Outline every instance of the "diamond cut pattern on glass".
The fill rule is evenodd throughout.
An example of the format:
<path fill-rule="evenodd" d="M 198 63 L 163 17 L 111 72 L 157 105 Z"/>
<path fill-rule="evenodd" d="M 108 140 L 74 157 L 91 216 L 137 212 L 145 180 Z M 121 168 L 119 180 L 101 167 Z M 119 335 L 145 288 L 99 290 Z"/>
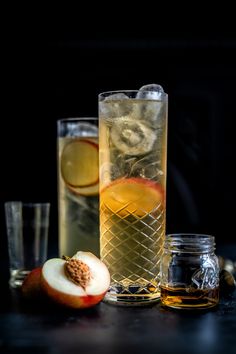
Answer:
<path fill-rule="evenodd" d="M 116 214 L 111 211 L 104 203 L 101 203 L 100 214 L 101 229 L 103 233 L 101 241 L 101 253 L 102 259 L 109 268 L 111 274 L 112 282 L 122 285 L 125 293 L 131 293 L 130 289 L 137 286 L 137 293 L 143 292 L 148 293 L 147 286 L 149 283 L 157 284 L 159 275 L 160 259 L 165 233 L 165 215 L 163 206 L 159 204 L 149 213 L 141 208 L 138 210 L 127 211 L 128 203 L 121 210 L 118 210 Z M 137 215 L 143 215 L 141 218 Z"/>

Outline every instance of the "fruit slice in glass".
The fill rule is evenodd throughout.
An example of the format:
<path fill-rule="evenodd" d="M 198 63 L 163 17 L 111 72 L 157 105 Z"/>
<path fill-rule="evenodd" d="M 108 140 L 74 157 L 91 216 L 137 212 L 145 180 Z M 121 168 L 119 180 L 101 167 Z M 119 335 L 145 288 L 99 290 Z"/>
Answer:
<path fill-rule="evenodd" d="M 148 213 L 152 212 L 157 206 L 163 203 L 164 197 L 164 193 L 162 188 L 159 184 L 149 180 L 140 178 L 131 178 L 125 179 L 119 179 L 113 182 L 102 190 L 101 195 L 102 202 L 114 213 L 119 215 L 123 217 L 127 213 L 133 214 L 139 217 L 142 217 Z"/>
<path fill-rule="evenodd" d="M 62 152 L 61 159 L 61 174 L 64 181 L 68 188 L 73 192 L 77 194 L 90 195 L 94 195 L 98 193 L 99 170 L 98 169 L 98 146 L 95 142 L 85 139 L 75 139 L 77 140 L 68 143 L 64 148 Z"/>

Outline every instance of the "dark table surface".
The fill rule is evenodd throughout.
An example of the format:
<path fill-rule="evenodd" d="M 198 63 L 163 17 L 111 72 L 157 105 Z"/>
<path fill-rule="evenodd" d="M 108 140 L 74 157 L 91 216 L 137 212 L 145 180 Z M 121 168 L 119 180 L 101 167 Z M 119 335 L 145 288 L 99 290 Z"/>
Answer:
<path fill-rule="evenodd" d="M 45 303 L 36 302 L 31 305 L 23 300 L 18 291 L 9 289 L 7 285 L 1 289 L 0 342 L 1 353 L 46 353 L 50 354 L 63 353 L 105 353 L 120 353 L 124 352 L 131 353 L 189 353 L 194 354 L 201 353 L 225 353 L 229 354 L 236 353 L 236 291 L 221 297 L 219 306 L 213 310 L 192 312 L 180 310 L 172 310 L 164 308 L 158 302 L 155 306 L 139 308 L 118 307 L 101 303 L 94 308 L 76 311 L 50 306 Z M 236 244 L 225 249 L 225 256 L 229 255 L 236 260 Z"/>

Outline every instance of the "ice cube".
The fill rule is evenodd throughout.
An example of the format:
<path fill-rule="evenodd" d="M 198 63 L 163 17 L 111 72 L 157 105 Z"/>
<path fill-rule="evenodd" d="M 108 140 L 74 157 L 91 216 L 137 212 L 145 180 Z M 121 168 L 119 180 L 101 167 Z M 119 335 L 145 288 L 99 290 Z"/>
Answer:
<path fill-rule="evenodd" d="M 103 163 L 100 169 L 100 179 L 103 183 L 105 185 L 110 183 L 110 181 L 111 181 L 118 178 L 122 176 L 122 170 L 121 172 L 119 166 L 109 162 L 104 162 L 106 163 Z"/>
<path fill-rule="evenodd" d="M 100 103 L 100 113 L 103 117 L 104 120 L 109 122 L 110 118 L 115 118 L 123 116 L 125 116 L 131 113 L 131 106 L 129 102 L 129 97 L 123 93 L 115 93 L 108 96 L 102 101 Z"/>
<path fill-rule="evenodd" d="M 112 141 L 116 148 L 122 152 L 127 155 L 136 156 L 145 154 L 150 152 L 156 139 L 156 135 L 154 131 L 140 121 L 136 120 L 130 117 L 121 117 L 113 122 L 111 129 L 111 137 Z"/>
<path fill-rule="evenodd" d="M 83 122 L 77 123 L 79 122 L 76 121 L 68 123 L 68 132 L 67 136 L 71 136 L 86 137 L 97 137 L 98 135 L 98 127 L 95 125 L 87 122 Z"/>
<path fill-rule="evenodd" d="M 140 99 L 147 99 L 156 100 L 160 100 L 162 96 L 164 93 L 163 87 L 157 84 L 147 84 L 149 85 L 145 85 L 140 88 L 137 94 L 137 98 Z"/>
<path fill-rule="evenodd" d="M 113 94 L 112 94 L 108 96 L 104 99 L 104 101 L 119 100 L 129 99 L 129 97 L 123 93 L 115 93 Z"/>
<path fill-rule="evenodd" d="M 164 173 L 161 168 L 161 162 L 160 160 L 156 161 L 156 155 L 149 155 L 140 159 L 133 164 L 131 170 L 131 175 L 133 176 L 137 176 L 160 182 L 163 178 Z"/>
<path fill-rule="evenodd" d="M 119 166 L 119 170 L 121 171 L 122 175 L 121 177 L 127 177 L 131 176 L 131 171 L 133 164 L 137 161 L 137 157 L 135 156 L 124 155 L 122 152 L 116 157 L 116 165 Z"/>
<path fill-rule="evenodd" d="M 138 92 L 136 98 L 142 100 L 144 100 L 143 103 L 138 106 L 140 112 L 136 112 L 136 115 L 140 117 L 140 119 L 145 120 L 146 124 L 154 128 L 161 127 L 162 123 L 161 121 L 165 113 L 164 112 L 165 105 L 162 99 L 164 92 L 163 88 L 159 85 L 155 84 L 150 84 L 142 87 Z M 147 102 L 144 101 L 147 100 Z"/>

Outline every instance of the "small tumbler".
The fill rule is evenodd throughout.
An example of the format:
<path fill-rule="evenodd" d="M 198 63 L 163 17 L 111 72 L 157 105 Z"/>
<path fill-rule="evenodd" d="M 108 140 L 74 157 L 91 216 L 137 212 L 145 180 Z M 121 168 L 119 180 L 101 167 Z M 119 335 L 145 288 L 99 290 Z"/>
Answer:
<path fill-rule="evenodd" d="M 9 285 L 13 287 L 20 287 L 22 284 L 25 277 L 32 269 L 42 265 L 46 261 L 47 257 L 48 230 L 49 226 L 49 217 L 50 203 L 31 203 L 27 204 L 19 201 L 10 201 L 5 203 L 6 226 L 7 232 L 9 257 L 10 277 Z"/>

